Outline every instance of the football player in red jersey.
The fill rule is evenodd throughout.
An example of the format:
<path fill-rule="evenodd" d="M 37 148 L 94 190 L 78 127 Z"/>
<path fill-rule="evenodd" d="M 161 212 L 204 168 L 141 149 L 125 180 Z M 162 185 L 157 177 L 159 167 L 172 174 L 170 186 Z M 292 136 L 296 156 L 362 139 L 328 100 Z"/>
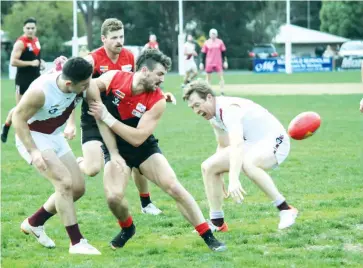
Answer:
<path fill-rule="evenodd" d="M 93 78 L 98 78 L 101 74 L 111 70 L 121 70 L 125 72 L 133 72 L 135 62 L 134 55 L 128 49 L 124 48 L 124 31 L 123 24 L 120 20 L 113 18 L 109 18 L 104 21 L 101 27 L 101 39 L 104 45 L 90 53 L 86 58 L 94 66 Z M 88 105 L 86 101 L 83 101 L 82 106 L 81 118 L 82 144 L 83 157 L 79 157 L 77 160 L 83 173 L 89 176 L 96 176 L 100 171 L 104 164 L 104 158 L 109 158 L 105 146 L 94 117 L 88 114 Z M 157 215 L 163 212 L 153 204 L 150 197 L 148 182 L 144 176 L 134 169 L 133 172 L 134 181 L 138 189 L 141 203 L 141 212 L 146 214 Z M 69 120 L 64 134 L 67 138 L 72 139 L 75 134 L 75 122 L 73 113 L 71 120 Z M 103 101 L 106 95 L 101 94 Z"/>
<path fill-rule="evenodd" d="M 157 38 L 155 34 L 151 34 L 149 37 L 149 42 L 145 44 L 144 48 L 143 49 L 143 50 L 148 49 L 154 49 L 159 50 L 159 45 L 157 41 Z"/>
<path fill-rule="evenodd" d="M 129 211 L 125 195 L 127 185 L 132 168 L 136 168 L 175 200 L 180 211 L 183 215 L 193 226 L 211 250 L 216 251 L 226 251 L 226 246 L 214 237 L 197 203 L 188 191 L 181 185 L 167 160 L 163 155 L 158 145 L 158 140 L 152 135 L 166 107 L 166 102 L 160 89 L 160 85 L 164 80 L 165 75 L 171 66 L 171 60 L 160 51 L 153 49 L 146 49 L 136 61 L 136 73 L 129 73 L 118 71 L 110 71 L 93 80 L 87 98 L 90 109 L 89 113 L 96 118 L 104 141 L 110 153 L 110 160 L 106 163 L 104 173 L 104 188 L 109 208 L 118 220 L 121 228 L 120 232 L 111 242 L 111 247 L 114 249 L 123 247 L 128 240 L 135 234 L 135 226 Z M 100 97 L 100 92 L 106 92 L 106 100 L 104 105 Z"/>
<path fill-rule="evenodd" d="M 28 88 L 33 81 L 40 76 L 40 69 L 44 67 L 44 61 L 41 60 L 41 55 L 40 53 L 41 49 L 39 41 L 37 37 L 35 36 L 36 32 L 36 26 L 37 22 L 35 18 L 29 18 L 24 21 L 24 25 L 23 30 L 24 34 L 18 38 L 13 47 L 10 60 L 10 65 L 17 67 L 17 72 L 15 80 L 16 90 L 16 104 L 18 104 L 21 98 Z M 7 140 L 8 133 L 12 123 L 11 116 L 12 118 L 13 108 L 8 114 L 7 118 L 4 125 L 2 127 L 1 139 L 4 144 Z"/>

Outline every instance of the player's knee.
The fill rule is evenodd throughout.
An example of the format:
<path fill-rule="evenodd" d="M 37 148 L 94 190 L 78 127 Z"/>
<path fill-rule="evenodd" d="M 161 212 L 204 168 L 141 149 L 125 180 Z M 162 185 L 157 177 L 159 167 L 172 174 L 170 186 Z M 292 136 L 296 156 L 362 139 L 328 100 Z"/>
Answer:
<path fill-rule="evenodd" d="M 212 161 L 209 161 L 208 159 L 204 161 L 201 165 L 202 174 L 205 175 L 216 173 L 216 168 Z"/>
<path fill-rule="evenodd" d="M 75 201 L 81 198 L 85 193 L 85 185 L 78 185 L 75 187 L 73 187 L 73 195 L 74 201 Z"/>
<path fill-rule="evenodd" d="M 165 190 L 170 196 L 177 200 L 179 200 L 183 198 L 183 194 L 185 191 L 183 187 L 179 182 L 175 181 L 176 182 L 169 183 Z"/>
<path fill-rule="evenodd" d="M 68 195 L 68 194 L 72 195 L 73 187 L 73 185 L 72 180 L 70 176 L 63 176 L 65 177 L 59 178 L 57 179 L 55 187 L 56 189 L 56 191 L 58 191 L 63 195 Z"/>
<path fill-rule="evenodd" d="M 95 164 L 91 165 L 89 165 L 84 168 L 84 171 L 87 176 L 93 177 L 97 175 L 100 171 L 101 169 L 101 165 Z"/>
<path fill-rule="evenodd" d="M 117 206 L 121 204 L 124 197 L 124 192 L 120 191 L 110 191 L 106 193 L 106 197 L 108 205 L 111 207 Z"/>

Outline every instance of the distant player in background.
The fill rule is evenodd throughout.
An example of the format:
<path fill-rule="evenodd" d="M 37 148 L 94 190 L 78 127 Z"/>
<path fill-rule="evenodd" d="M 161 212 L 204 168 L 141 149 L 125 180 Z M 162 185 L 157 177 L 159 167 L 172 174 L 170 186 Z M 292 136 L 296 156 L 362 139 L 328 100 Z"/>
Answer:
<path fill-rule="evenodd" d="M 211 76 L 212 72 L 217 72 L 220 80 L 220 89 L 222 96 L 224 93 L 224 85 L 223 68 L 226 69 L 228 68 L 228 64 L 226 54 L 226 48 L 224 43 L 221 39 L 217 38 L 218 34 L 217 29 L 211 29 L 209 32 L 209 38 L 204 44 L 201 51 L 202 53 L 202 61 L 199 66 L 201 70 L 205 69 L 207 76 L 207 82 L 211 84 Z"/>
<path fill-rule="evenodd" d="M 154 49 L 159 50 L 159 45 L 157 41 L 157 38 L 155 34 L 151 34 L 149 37 L 149 42 L 145 44 L 144 48 L 143 49 L 143 50 L 150 49 Z"/>
<path fill-rule="evenodd" d="M 38 38 L 35 36 L 36 32 L 36 26 L 37 22 L 35 18 L 29 18 L 24 21 L 24 25 L 23 30 L 24 34 L 18 38 L 13 47 L 10 60 L 10 65 L 17 67 L 17 71 L 15 80 L 16 94 L 16 104 L 18 104 L 23 95 L 34 80 L 40 76 L 40 69 L 43 68 L 44 70 L 44 63 L 41 59 L 41 47 Z M 12 117 L 13 109 L 9 111 L 9 112 L 4 125 L 2 127 L 1 139 L 4 144 L 7 140 L 9 130 L 12 123 Z"/>
<path fill-rule="evenodd" d="M 247 99 L 234 97 L 226 97 L 222 96 L 216 97 L 210 85 L 204 81 L 198 80 L 186 85 L 184 99 L 196 114 L 210 121 L 215 133 L 217 141 L 217 151 L 201 164 L 202 172 L 206 193 L 210 208 L 211 228 L 216 231 L 227 231 L 228 227 L 224 221 L 224 213 L 222 209 L 224 193 L 223 173 L 229 172 L 228 194 L 238 203 L 242 203 L 244 191 L 239 180 L 241 171 L 257 185 L 271 200 L 280 212 L 279 229 L 286 229 L 295 223 L 298 212 L 294 207 L 289 206 L 285 198 L 278 190 L 272 179 L 266 171 L 283 163 L 290 151 L 290 142 L 288 134 L 278 119 L 261 106 Z"/>
<path fill-rule="evenodd" d="M 196 45 L 194 41 L 193 36 L 189 34 L 188 36 L 187 34 L 187 40 L 185 44 L 184 45 L 184 53 L 185 57 L 184 64 L 186 75 L 185 73 L 184 83 L 182 84 L 182 88 L 196 77 L 198 73 L 197 68 L 197 66 L 195 62 L 195 57 L 198 55 L 196 51 Z"/>

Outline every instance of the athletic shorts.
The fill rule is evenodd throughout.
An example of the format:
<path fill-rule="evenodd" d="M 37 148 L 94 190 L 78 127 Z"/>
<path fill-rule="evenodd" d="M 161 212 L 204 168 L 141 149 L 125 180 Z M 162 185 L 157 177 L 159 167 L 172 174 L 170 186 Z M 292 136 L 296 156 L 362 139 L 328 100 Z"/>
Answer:
<path fill-rule="evenodd" d="M 17 93 L 21 95 L 24 95 L 27 90 L 32 82 L 38 77 L 34 77 L 32 78 L 23 78 L 25 79 L 16 78 L 15 83 L 15 88 Z"/>
<path fill-rule="evenodd" d="M 59 158 L 71 151 L 71 149 L 68 143 L 64 137 L 62 133 L 54 134 L 46 134 L 34 131 L 30 131 L 32 137 L 34 141 L 36 146 L 41 152 L 50 149 L 54 151 Z M 30 155 L 20 139 L 16 135 L 16 146 L 21 156 L 25 159 L 27 163 L 31 164 L 32 159 Z"/>
<path fill-rule="evenodd" d="M 206 65 L 206 68 L 205 69 L 206 73 L 210 73 L 215 72 L 220 73 L 224 70 L 223 69 L 222 65 Z"/>
<path fill-rule="evenodd" d="M 119 152 L 121 156 L 125 161 L 127 166 L 131 168 L 129 169 L 135 168 L 139 169 L 139 166 L 151 156 L 156 153 L 158 153 L 162 154 L 162 153 L 158 145 L 157 140 L 155 143 L 149 144 L 145 146 L 135 147 L 135 149 L 132 153 L 131 151 L 125 152 L 124 151 L 122 147 L 119 147 Z M 103 145 L 102 148 L 104 155 L 104 159 L 106 164 L 110 159 L 110 156 L 108 151 L 105 145 Z"/>
<path fill-rule="evenodd" d="M 122 146 L 118 145 L 119 152 L 121 156 L 125 161 L 127 165 L 131 168 L 137 168 L 148 158 L 152 155 L 156 153 L 162 153 L 159 147 L 158 148 L 158 143 L 156 139 L 155 140 L 147 144 L 142 145 L 138 147 L 134 147 L 134 149 L 130 151 L 130 146 L 126 151 Z M 82 132 L 82 144 L 83 144 L 89 141 L 99 141 L 102 143 L 101 148 L 103 153 L 105 165 L 110 159 L 110 155 L 108 150 L 104 143 L 101 135 L 97 126 L 95 127 L 81 128 Z"/>
<path fill-rule="evenodd" d="M 98 128 L 97 124 L 96 126 L 85 127 L 81 127 L 81 139 L 82 145 L 89 141 L 99 141 L 103 143 L 103 140 Z"/>
<path fill-rule="evenodd" d="M 247 153 L 251 150 L 261 148 L 261 146 L 263 150 L 266 148 L 270 148 L 271 150 L 275 155 L 277 161 L 277 165 L 279 165 L 283 163 L 287 157 L 290 151 L 290 141 L 289 137 L 286 132 L 281 134 L 271 135 L 266 137 L 262 140 L 256 142 L 252 141 L 245 141 L 245 143 L 244 152 Z"/>
<path fill-rule="evenodd" d="M 197 72 L 197 66 L 194 60 L 186 60 L 184 64 L 185 70 L 185 72 L 189 72 L 192 71 Z"/>
<path fill-rule="evenodd" d="M 99 131 L 98 126 L 91 126 L 93 127 L 82 128 L 81 126 L 81 141 L 82 145 L 90 141 L 98 141 L 102 143 L 101 147 L 102 153 L 103 151 L 104 163 L 106 163 L 110 160 L 110 156 L 108 151 L 104 143 L 101 135 Z"/>

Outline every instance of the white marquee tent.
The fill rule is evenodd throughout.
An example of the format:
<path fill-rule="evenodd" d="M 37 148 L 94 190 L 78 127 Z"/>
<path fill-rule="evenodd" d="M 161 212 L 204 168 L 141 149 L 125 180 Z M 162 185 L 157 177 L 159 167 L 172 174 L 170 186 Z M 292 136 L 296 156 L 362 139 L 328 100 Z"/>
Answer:
<path fill-rule="evenodd" d="M 293 44 L 336 44 L 345 42 L 350 40 L 349 39 L 335 35 L 306 28 L 290 24 L 290 25 L 285 24 L 280 27 L 278 34 L 273 38 L 272 42 L 278 44 L 284 44 L 289 36 L 292 43 Z"/>

